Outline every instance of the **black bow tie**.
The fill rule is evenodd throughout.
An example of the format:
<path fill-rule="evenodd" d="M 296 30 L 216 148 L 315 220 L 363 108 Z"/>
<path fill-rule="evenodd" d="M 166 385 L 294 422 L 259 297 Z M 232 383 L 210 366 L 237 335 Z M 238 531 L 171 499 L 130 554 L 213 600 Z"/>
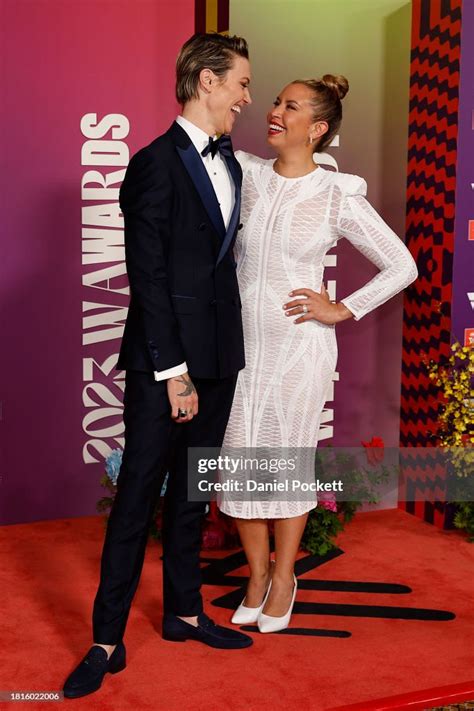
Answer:
<path fill-rule="evenodd" d="M 222 134 L 218 139 L 214 139 L 211 137 L 209 137 L 209 142 L 207 146 L 201 151 L 201 156 L 206 157 L 210 151 L 213 160 L 218 150 L 222 156 L 227 156 L 229 157 L 233 155 L 233 151 L 231 139 L 228 134 Z"/>

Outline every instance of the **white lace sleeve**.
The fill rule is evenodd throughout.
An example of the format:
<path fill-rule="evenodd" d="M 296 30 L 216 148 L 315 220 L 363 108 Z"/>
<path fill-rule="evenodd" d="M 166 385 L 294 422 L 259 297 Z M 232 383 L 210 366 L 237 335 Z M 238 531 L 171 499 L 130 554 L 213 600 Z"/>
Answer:
<path fill-rule="evenodd" d="M 352 313 L 357 321 L 411 284 L 418 277 L 418 270 L 412 255 L 402 241 L 380 216 L 366 199 L 367 186 L 366 181 L 358 176 L 351 176 L 342 202 L 338 220 L 338 233 L 350 241 L 354 247 L 379 268 L 380 272 L 359 289 L 341 300 Z"/>

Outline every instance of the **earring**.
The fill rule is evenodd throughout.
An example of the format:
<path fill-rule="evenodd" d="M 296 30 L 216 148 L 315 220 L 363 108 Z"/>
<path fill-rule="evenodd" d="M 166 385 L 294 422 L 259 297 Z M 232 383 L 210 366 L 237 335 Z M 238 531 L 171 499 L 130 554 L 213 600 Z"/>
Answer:
<path fill-rule="evenodd" d="M 311 136 L 310 135 L 309 142 L 311 146 L 313 142 L 313 137 Z"/>

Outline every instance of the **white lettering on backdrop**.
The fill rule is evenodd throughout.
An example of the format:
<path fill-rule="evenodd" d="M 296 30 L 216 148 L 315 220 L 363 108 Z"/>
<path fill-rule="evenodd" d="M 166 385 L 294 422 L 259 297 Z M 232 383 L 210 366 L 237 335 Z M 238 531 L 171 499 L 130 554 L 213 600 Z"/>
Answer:
<path fill-rule="evenodd" d="M 97 114 L 89 113 L 82 117 L 80 125 L 82 135 L 86 138 L 81 151 L 81 166 L 95 166 L 84 172 L 81 182 L 82 220 L 82 284 L 84 297 L 82 303 L 83 386 L 82 399 L 85 412 L 82 422 L 83 431 L 87 438 L 83 447 L 83 463 L 97 463 L 107 456 L 115 446 L 124 447 L 123 405 L 124 373 L 115 370 L 128 307 L 129 288 L 126 276 L 123 217 L 119 205 L 119 191 L 129 160 L 129 146 L 123 141 L 129 134 L 129 121 L 123 114 L 108 114 L 98 121 Z"/>
<path fill-rule="evenodd" d="M 119 204 L 119 191 L 129 160 L 129 146 L 121 140 L 129 136 L 129 120 L 123 114 L 108 114 L 98 121 L 97 114 L 90 113 L 81 117 L 81 134 L 87 139 L 81 149 L 81 166 L 99 166 L 102 170 L 88 170 L 83 174 L 81 184 L 82 214 L 82 281 L 85 297 L 82 303 L 83 386 L 82 397 L 84 406 L 87 410 L 82 421 L 83 431 L 87 437 L 83 447 L 83 463 L 97 463 L 107 456 L 115 446 L 124 447 L 123 405 L 124 373 L 115 370 L 128 307 L 129 288 L 126 277 L 123 220 Z M 326 406 L 322 413 L 319 440 L 333 437 L 333 408 Z M 316 154 L 314 159 L 338 169 L 336 160 L 327 154 Z M 325 268 L 337 267 L 337 255 L 327 254 L 325 261 Z M 327 286 L 331 300 L 335 299 L 336 283 L 334 279 L 327 279 Z M 334 398 L 334 388 L 328 395 L 327 406 Z M 111 344 L 109 353 L 104 353 L 105 344 Z M 333 380 L 339 380 L 339 374 L 335 371 Z M 101 265 L 91 269 L 89 265 Z M 104 138 L 109 131 L 111 137 Z"/>
<path fill-rule="evenodd" d="M 334 408 L 330 405 L 334 400 L 334 382 L 339 380 L 339 373 L 334 371 L 332 382 L 321 417 L 318 435 L 318 441 L 330 439 L 334 436 Z M 315 163 L 329 166 L 338 172 L 338 161 L 331 155 L 325 152 L 321 153 L 313 153 L 313 159 Z M 325 269 L 324 276 L 331 275 L 330 268 L 337 268 L 337 254 L 329 252 L 324 258 L 323 263 Z M 326 286 L 329 296 L 332 301 L 336 300 L 336 279 L 325 278 Z M 330 144 L 331 147 L 339 147 L 339 135 L 336 135 Z"/>

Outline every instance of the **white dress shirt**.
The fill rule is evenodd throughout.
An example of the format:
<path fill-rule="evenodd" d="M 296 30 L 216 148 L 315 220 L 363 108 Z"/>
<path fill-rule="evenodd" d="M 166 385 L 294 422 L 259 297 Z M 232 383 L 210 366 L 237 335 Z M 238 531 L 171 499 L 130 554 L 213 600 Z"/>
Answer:
<path fill-rule="evenodd" d="M 186 132 L 200 155 L 208 174 L 214 189 L 221 211 L 225 227 L 227 230 L 235 203 L 234 184 L 225 160 L 218 151 L 213 159 L 210 151 L 204 158 L 200 152 L 209 144 L 209 135 L 193 123 L 181 116 L 177 116 L 176 121 Z M 165 379 L 184 374 L 188 370 L 186 362 L 180 364 L 162 371 L 154 371 L 154 376 L 156 381 Z"/>

